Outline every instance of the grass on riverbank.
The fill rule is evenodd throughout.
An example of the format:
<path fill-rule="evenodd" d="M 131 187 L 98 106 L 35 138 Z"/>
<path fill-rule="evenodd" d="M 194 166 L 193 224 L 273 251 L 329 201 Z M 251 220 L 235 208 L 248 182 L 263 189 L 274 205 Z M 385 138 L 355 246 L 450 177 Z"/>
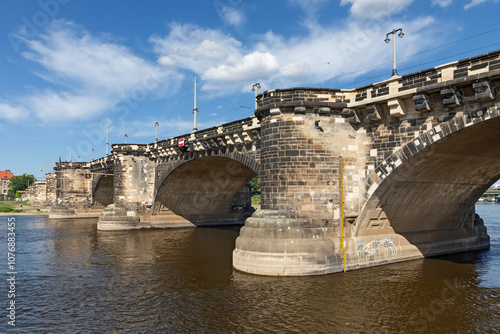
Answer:
<path fill-rule="evenodd" d="M 27 201 L 0 201 L 0 212 L 5 213 L 11 213 L 9 212 L 16 213 L 21 213 L 25 211 L 19 208 L 22 203 L 23 206 L 27 205 Z"/>
<path fill-rule="evenodd" d="M 254 194 L 253 196 L 252 194 L 251 203 L 253 205 L 261 205 L 261 194 Z"/>

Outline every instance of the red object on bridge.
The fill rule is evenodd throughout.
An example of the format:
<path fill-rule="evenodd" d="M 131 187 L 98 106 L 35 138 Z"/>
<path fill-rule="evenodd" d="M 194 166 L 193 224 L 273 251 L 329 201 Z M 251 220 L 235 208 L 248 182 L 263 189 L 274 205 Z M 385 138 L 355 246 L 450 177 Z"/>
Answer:
<path fill-rule="evenodd" d="M 178 144 L 179 147 L 184 147 L 185 143 L 184 145 L 184 138 L 180 138 L 182 139 L 179 139 Z"/>

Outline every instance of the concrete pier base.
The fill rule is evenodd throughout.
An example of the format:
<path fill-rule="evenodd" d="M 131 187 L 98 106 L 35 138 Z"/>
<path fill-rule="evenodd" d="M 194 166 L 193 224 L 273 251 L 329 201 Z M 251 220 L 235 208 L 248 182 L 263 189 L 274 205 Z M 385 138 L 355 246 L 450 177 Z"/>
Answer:
<path fill-rule="evenodd" d="M 76 214 L 74 210 L 73 209 L 69 209 L 65 207 L 55 207 L 50 210 L 49 214 L 49 218 L 52 219 L 62 219 L 73 218 Z"/>
<path fill-rule="evenodd" d="M 335 240 L 340 240 L 339 233 L 330 228 L 313 226 L 307 220 L 295 217 L 292 213 L 274 210 L 258 210 L 252 217 L 248 218 L 236 241 L 236 247 L 233 253 L 233 268 L 251 274 L 275 276 L 298 276 L 327 274 L 344 271 L 343 255 L 340 246 Z M 397 233 L 359 236 L 346 238 L 345 244 L 346 270 L 352 270 L 440 255 L 489 249 L 490 240 L 482 220 L 477 215 L 471 228 L 460 228 L 437 231 L 425 231 L 402 234 Z"/>
<path fill-rule="evenodd" d="M 126 210 L 127 209 L 116 204 L 110 204 L 103 210 L 101 214 L 97 225 L 97 229 L 103 231 L 126 230 L 137 229 L 141 228 L 140 219 L 134 212 L 130 212 Z"/>
<path fill-rule="evenodd" d="M 275 210 L 259 210 L 246 220 L 245 225 L 240 231 L 240 235 L 236 241 L 236 247 L 233 253 L 233 265 L 235 269 L 252 274 L 275 276 L 292 276 L 319 275 L 342 271 L 342 260 L 341 253 L 328 236 L 333 233 L 331 228 L 313 226 L 307 220 L 296 218 L 293 213 Z"/>

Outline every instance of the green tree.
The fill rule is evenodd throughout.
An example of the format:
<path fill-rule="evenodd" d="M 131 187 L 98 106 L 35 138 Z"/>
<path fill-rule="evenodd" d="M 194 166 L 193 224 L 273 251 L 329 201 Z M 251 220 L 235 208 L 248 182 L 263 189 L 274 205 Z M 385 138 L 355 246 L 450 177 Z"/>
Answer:
<path fill-rule="evenodd" d="M 19 176 L 15 176 L 10 180 L 8 190 L 8 196 L 15 197 L 13 196 L 20 197 L 18 196 L 17 196 L 19 191 L 23 191 L 27 189 L 29 185 L 33 185 L 35 181 L 35 177 L 33 175 L 23 174 Z"/>
<path fill-rule="evenodd" d="M 260 176 L 257 176 L 251 180 L 250 183 L 252 194 L 253 195 L 260 194 L 261 192 L 261 180 Z"/>

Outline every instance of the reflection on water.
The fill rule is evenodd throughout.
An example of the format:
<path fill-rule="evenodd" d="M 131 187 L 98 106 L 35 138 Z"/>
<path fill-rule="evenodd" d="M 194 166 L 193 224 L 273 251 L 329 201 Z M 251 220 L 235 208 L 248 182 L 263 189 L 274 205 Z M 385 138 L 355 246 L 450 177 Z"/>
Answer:
<path fill-rule="evenodd" d="M 500 205 L 482 204 L 476 209 L 486 222 L 491 239 L 490 251 L 466 253 L 401 263 L 330 275 L 311 277 L 259 277 L 232 270 L 231 257 L 239 228 L 211 228 L 102 232 L 96 230 L 96 220 L 51 221 L 44 217 L 17 217 L 18 291 L 16 302 L 19 306 L 16 333 L 102 333 L 106 332 L 147 333 L 267 333 L 271 332 L 292 333 L 416 333 L 424 331 L 430 333 L 491 333 L 500 331 Z M 1 233 L 2 247 L 6 244 L 6 217 L 2 217 Z M 0 314 L 3 321 L 0 328 L 8 329 L 5 310 L 3 306 Z M 6 274 L 6 261 L 2 261 L 0 269 Z"/>

